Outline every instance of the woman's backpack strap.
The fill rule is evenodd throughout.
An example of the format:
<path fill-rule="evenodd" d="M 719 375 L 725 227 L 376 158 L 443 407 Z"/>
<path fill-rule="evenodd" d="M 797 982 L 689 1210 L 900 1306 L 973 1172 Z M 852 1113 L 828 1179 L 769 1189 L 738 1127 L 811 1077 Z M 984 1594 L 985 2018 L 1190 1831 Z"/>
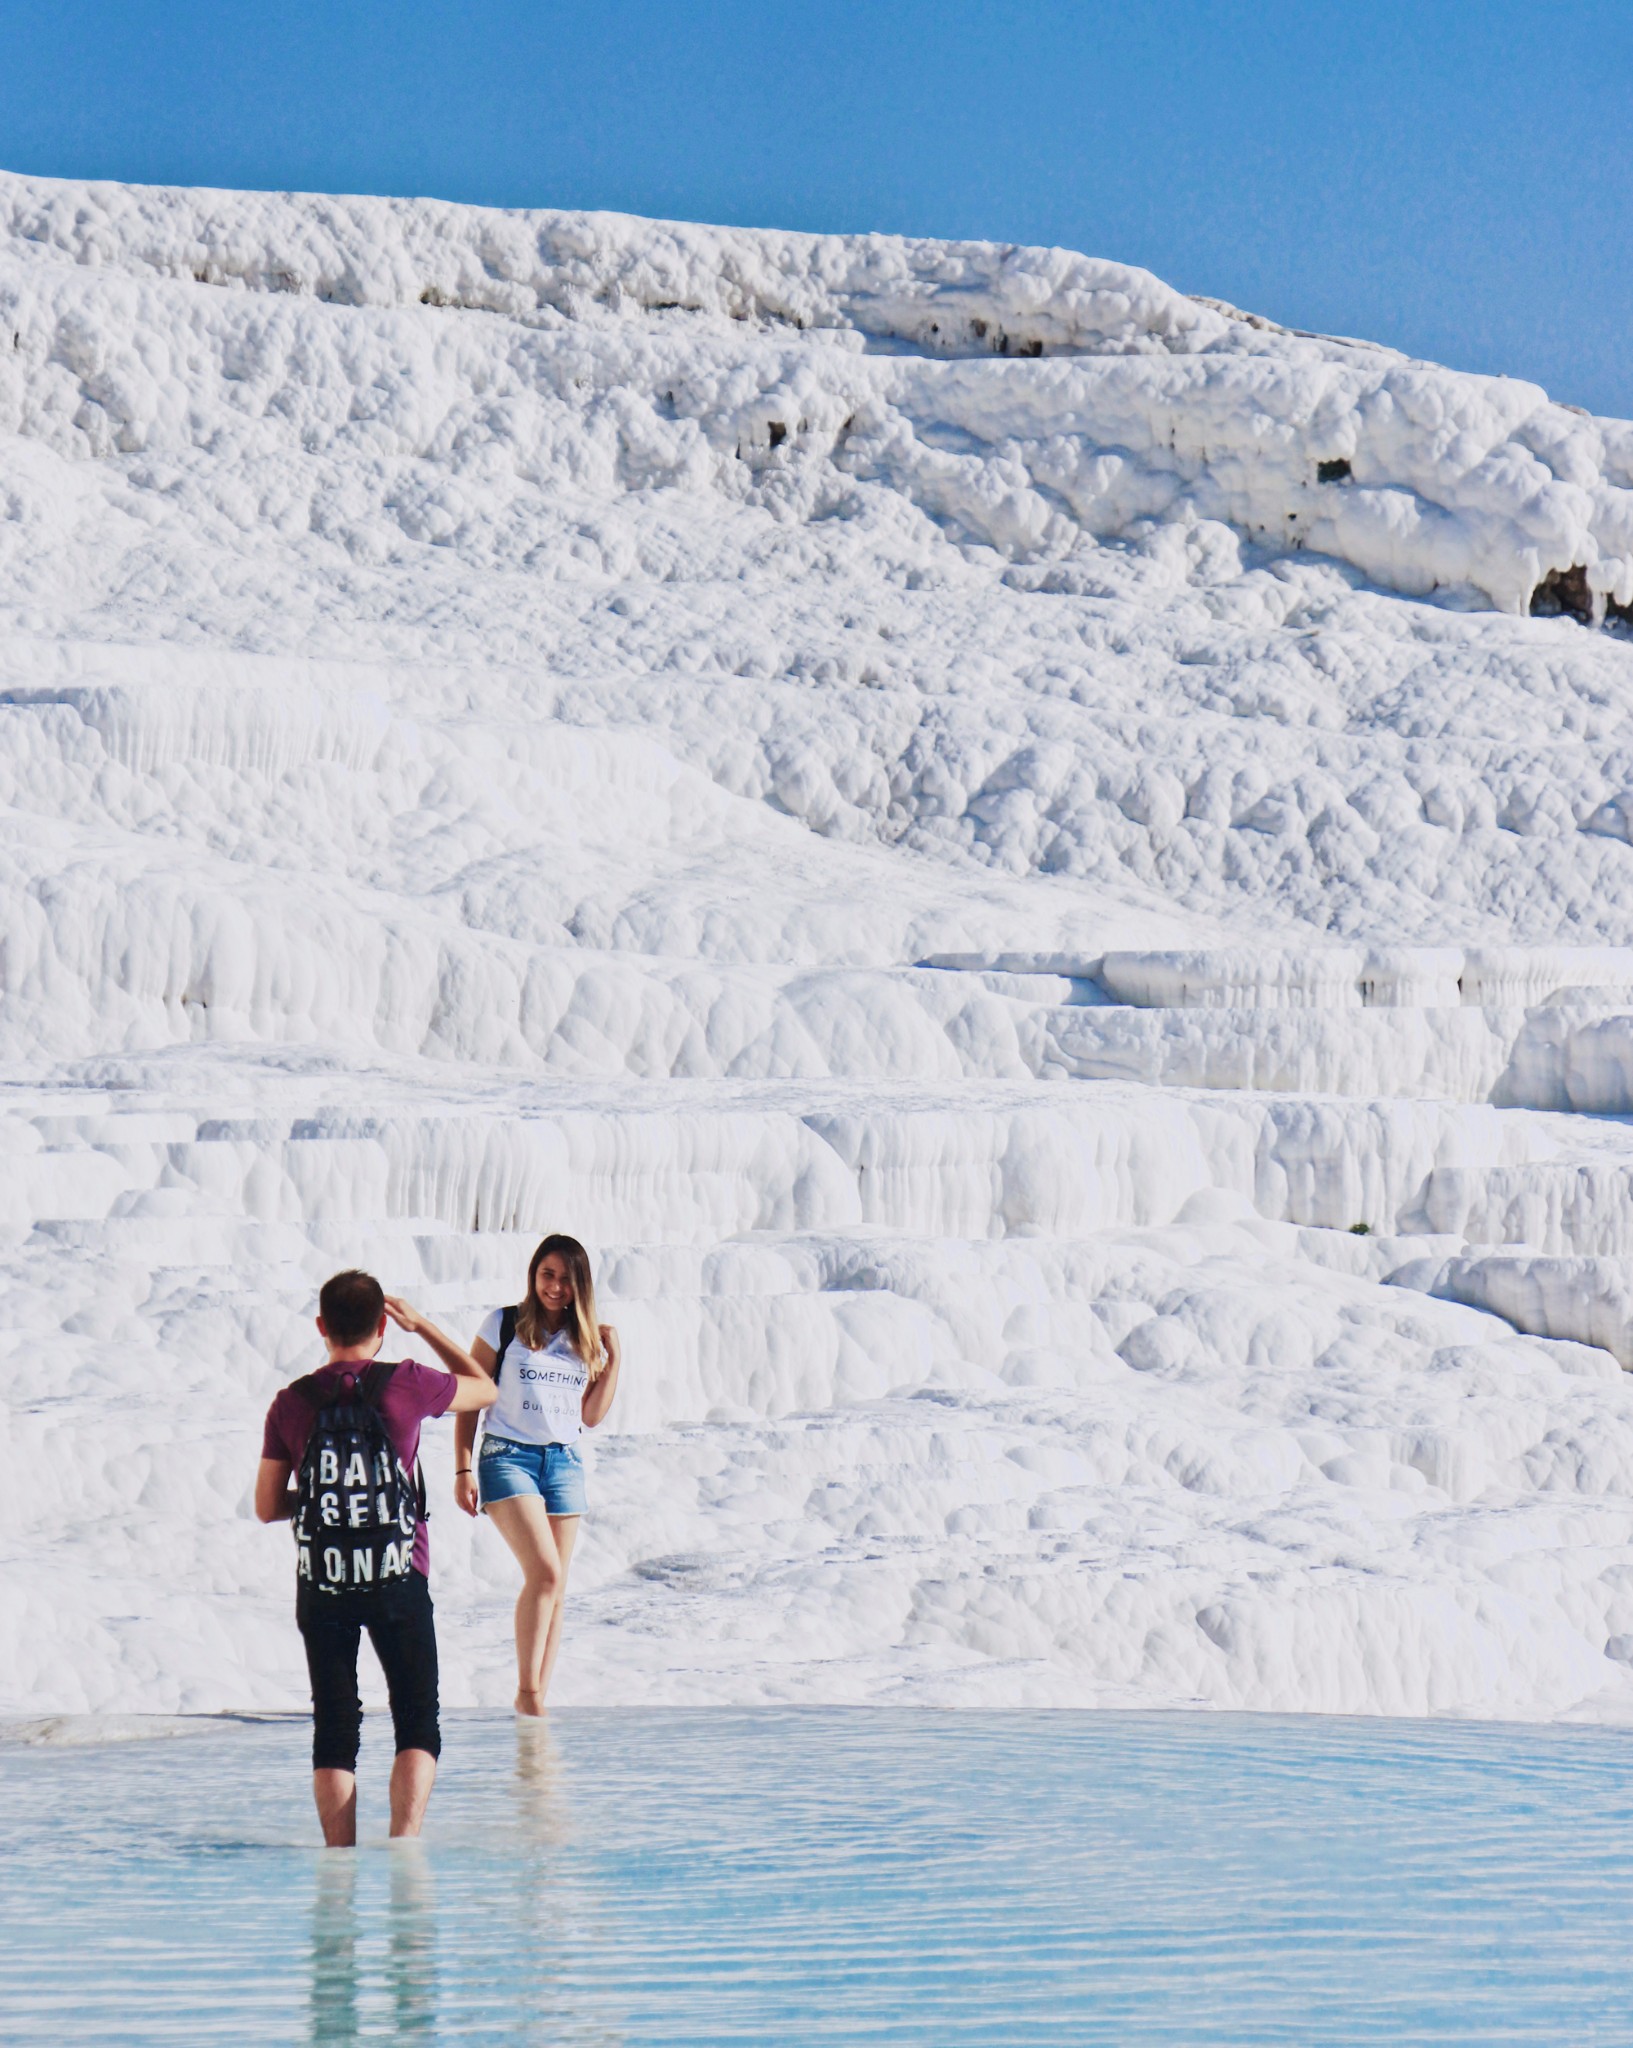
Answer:
<path fill-rule="evenodd" d="M 497 1381 L 506 1353 L 515 1337 L 518 1313 L 517 1306 L 509 1306 L 502 1309 L 498 1346 L 496 1352 L 493 1371 Z"/>

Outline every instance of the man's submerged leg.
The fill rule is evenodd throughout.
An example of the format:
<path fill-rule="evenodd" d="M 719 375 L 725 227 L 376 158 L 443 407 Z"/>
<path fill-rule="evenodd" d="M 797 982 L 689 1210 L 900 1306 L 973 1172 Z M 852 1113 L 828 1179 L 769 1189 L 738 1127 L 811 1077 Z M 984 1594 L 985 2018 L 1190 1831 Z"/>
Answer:
<path fill-rule="evenodd" d="M 326 1847 L 354 1847 L 356 1843 L 356 1781 L 354 1772 L 335 1768 L 317 1768 L 313 1774 L 314 1797 Z"/>
<path fill-rule="evenodd" d="M 387 1681 L 397 1752 L 391 1779 L 391 1836 L 417 1836 L 434 1781 L 440 1747 L 438 1663 L 433 1610 L 426 1579 L 412 1571 L 405 1582 L 382 1594 L 369 1632 Z"/>
<path fill-rule="evenodd" d="M 429 1751 L 418 1748 L 406 1748 L 398 1751 L 390 1779 L 391 1833 L 393 1838 L 418 1836 L 436 1773 L 436 1758 Z"/>
<path fill-rule="evenodd" d="M 317 1605 L 315 1600 L 298 1615 L 307 1656 L 314 1710 L 313 1793 L 326 1847 L 356 1846 L 356 1767 L 362 1714 L 356 1671 L 361 1624 L 349 1608 Z"/>

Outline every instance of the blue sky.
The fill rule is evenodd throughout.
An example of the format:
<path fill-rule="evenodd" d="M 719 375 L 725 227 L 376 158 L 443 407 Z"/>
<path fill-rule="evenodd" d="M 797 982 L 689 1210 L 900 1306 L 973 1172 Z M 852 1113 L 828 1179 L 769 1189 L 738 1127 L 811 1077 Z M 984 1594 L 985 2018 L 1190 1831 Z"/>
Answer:
<path fill-rule="evenodd" d="M 1592 410 L 1633 415 L 1633 6 L 1375 0 L 1360 6 L 1276 0 L 1074 0 L 822 0 L 822 4 L 617 0 L 567 8 L 541 0 L 337 0 L 251 7 L 184 0 L 0 0 L 0 165 L 41 175 L 431 195 L 509 205 L 604 207 L 712 221 L 1061 243 L 1146 266 L 1183 288 L 1229 299 L 1297 326 L 1363 335 L 1462 367 L 1529 376 Z"/>

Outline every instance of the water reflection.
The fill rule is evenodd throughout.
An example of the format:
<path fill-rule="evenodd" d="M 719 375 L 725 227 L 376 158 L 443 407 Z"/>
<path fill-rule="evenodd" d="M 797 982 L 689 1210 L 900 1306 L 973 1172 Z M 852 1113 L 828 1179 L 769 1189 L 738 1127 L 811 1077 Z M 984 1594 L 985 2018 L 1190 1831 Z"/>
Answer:
<path fill-rule="evenodd" d="M 437 2029 L 437 1971 L 434 1880 L 422 1843 L 400 1841 L 384 1852 L 389 1869 L 383 1936 L 359 1891 L 375 1894 L 381 1865 L 372 1852 L 326 1851 L 318 1862 L 311 1909 L 308 2039 L 313 2048 L 336 2048 L 367 2039 L 434 2040 Z"/>
<path fill-rule="evenodd" d="M 515 1843 L 521 1852 L 512 1889 L 500 1909 L 515 1937 L 511 1951 L 524 1959 L 515 1979 L 511 2039 L 540 2048 L 622 2048 L 624 2034 L 607 2012 L 606 1986 L 594 1983 L 593 1963 L 609 1909 L 587 1874 L 583 1834 L 575 1811 L 575 1773 L 548 1720 L 518 1716 L 515 1726 L 514 1771 L 510 1790 Z"/>
<path fill-rule="evenodd" d="M 391 1876 L 387 1954 L 387 1983 L 394 2019 L 393 2036 L 397 2041 L 434 2038 L 436 2015 L 435 1894 L 431 1867 L 420 1840 L 395 1842 L 390 1849 Z"/>
<path fill-rule="evenodd" d="M 521 1838 L 545 1850 L 565 1849 L 572 1840 L 570 1797 L 561 1752 L 549 1723 L 541 1718 L 516 1717 L 515 1796 Z"/>
<path fill-rule="evenodd" d="M 356 1899 L 357 1859 L 355 1852 L 330 1851 L 319 1858 L 311 1910 L 310 1979 L 308 2014 L 308 2037 L 314 2048 L 353 2042 L 359 2038 Z"/>

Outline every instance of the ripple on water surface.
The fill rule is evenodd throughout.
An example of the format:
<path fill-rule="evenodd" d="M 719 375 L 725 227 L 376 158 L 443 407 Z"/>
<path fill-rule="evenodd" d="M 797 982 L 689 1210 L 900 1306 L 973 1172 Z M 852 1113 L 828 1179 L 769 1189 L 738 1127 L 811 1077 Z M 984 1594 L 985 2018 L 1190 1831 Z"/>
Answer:
<path fill-rule="evenodd" d="M 1207 2044 L 1618 2042 L 1633 2040 L 1633 1967 L 1623 1935 L 1633 1903 L 1629 1738 L 1615 1731 L 1197 1716 L 761 1711 L 562 1713 L 548 1729 L 453 1719 L 428 1832 L 421 1845 L 327 1855 L 312 1848 L 301 1725 L 214 1726 L 184 1737 L 99 1747 L 0 1749 L 0 2036 L 8 2042 L 498 2041 L 562 2044 L 849 2042 Z M 375 1724 L 363 1761 L 367 1838 L 389 1765 Z"/>

